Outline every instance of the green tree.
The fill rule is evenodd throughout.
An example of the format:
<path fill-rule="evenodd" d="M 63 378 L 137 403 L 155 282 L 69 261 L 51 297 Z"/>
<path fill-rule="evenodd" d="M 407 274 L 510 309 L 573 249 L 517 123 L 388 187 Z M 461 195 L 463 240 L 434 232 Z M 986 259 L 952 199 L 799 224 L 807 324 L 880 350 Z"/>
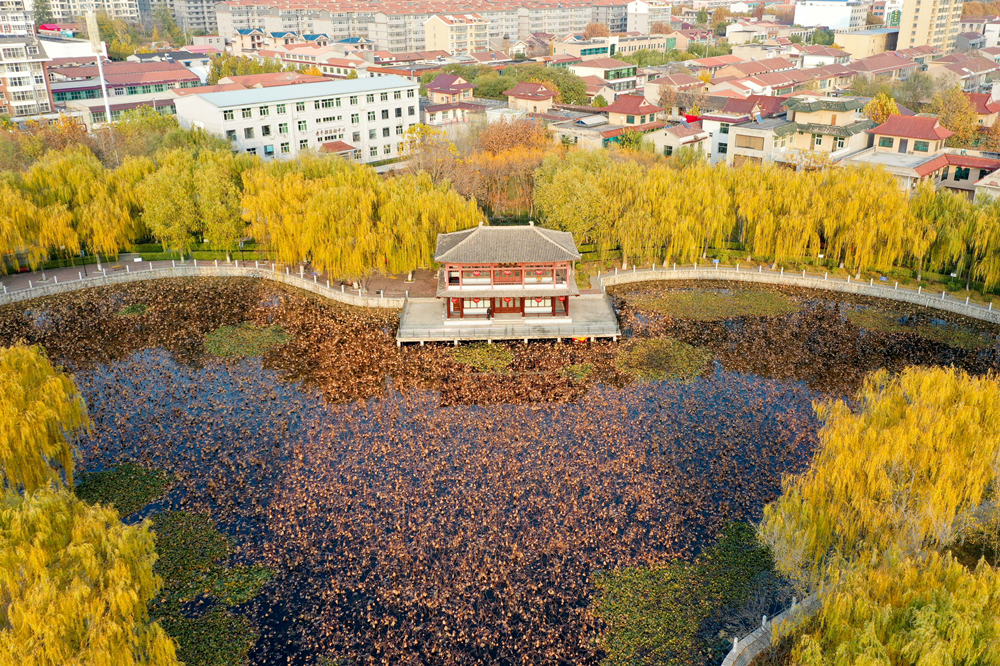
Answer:
<path fill-rule="evenodd" d="M 51 483 L 65 483 L 72 488 L 75 450 L 75 443 L 78 437 L 89 430 L 90 422 L 84 401 L 71 377 L 53 367 L 40 347 L 27 347 L 18 345 L 0 350 L 0 475 L 5 489 L 32 492 Z"/>
<path fill-rule="evenodd" d="M 33 14 L 34 24 L 36 28 L 41 25 L 52 23 L 52 16 L 50 0 L 34 0 L 33 5 Z"/>
<path fill-rule="evenodd" d="M 602 108 L 608 106 L 608 103 L 604 96 L 599 94 L 594 97 L 592 101 L 592 105 L 596 108 Z"/>
<path fill-rule="evenodd" d="M 115 509 L 89 505 L 76 498 L 69 489 L 56 490 L 49 488 L 21 495 L 8 488 L 0 500 L 0 600 L 0 664 L 7 666 L 63 666 L 67 664 L 128 664 L 134 666 L 173 666 L 178 664 L 173 641 L 156 622 L 150 624 L 147 606 L 160 588 L 161 581 L 153 572 L 155 540 L 148 523 L 128 526 L 121 523 Z"/>
<path fill-rule="evenodd" d="M 198 215 L 204 226 L 205 237 L 214 248 L 226 250 L 227 256 L 237 247 L 238 241 L 246 235 L 246 223 L 241 216 L 242 172 L 260 162 L 256 158 L 245 154 L 236 157 L 231 151 L 204 151 L 199 156 L 194 172 L 195 195 Z"/>
<path fill-rule="evenodd" d="M 195 193 L 194 171 L 195 161 L 191 153 L 179 148 L 157 155 L 157 169 L 146 177 L 139 187 L 143 208 L 142 220 L 149 230 L 167 248 L 185 253 L 193 246 L 195 233 L 201 230 Z"/>
<path fill-rule="evenodd" d="M 621 148 L 626 150 L 637 151 L 646 150 L 651 144 L 646 140 L 643 132 L 629 129 L 619 135 L 617 145 Z"/>
<path fill-rule="evenodd" d="M 707 10 L 702 9 L 697 12 L 696 18 L 696 22 L 701 25 L 706 25 L 709 20 L 709 14 Z"/>

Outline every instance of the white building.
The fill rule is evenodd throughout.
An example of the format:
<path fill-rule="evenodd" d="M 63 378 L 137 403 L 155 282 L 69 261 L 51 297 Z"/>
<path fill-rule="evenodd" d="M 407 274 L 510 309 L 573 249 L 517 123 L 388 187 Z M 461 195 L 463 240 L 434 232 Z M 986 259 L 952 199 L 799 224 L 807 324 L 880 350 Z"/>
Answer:
<path fill-rule="evenodd" d="M 140 22 L 139 0 L 62 0 L 58 2 L 50 2 L 51 23 L 71 23 L 76 22 L 90 11 L 98 13 L 104 13 L 111 18 L 120 19 L 133 22 Z M 33 11 L 33 0 L 27 0 L 26 4 L 29 12 Z"/>
<path fill-rule="evenodd" d="M 651 0 L 647 3 L 643 0 L 633 0 L 627 4 L 626 17 L 627 31 L 649 34 L 653 25 L 660 23 L 669 26 L 671 18 L 671 5 L 657 0 Z"/>
<path fill-rule="evenodd" d="M 466 55 L 478 51 L 484 51 L 489 49 L 489 41 L 488 20 L 476 14 L 444 14 L 430 17 L 424 24 L 425 36 L 425 50 L 430 51 L 442 50 L 454 55 Z"/>
<path fill-rule="evenodd" d="M 854 0 L 799 0 L 795 5 L 794 24 L 810 27 L 825 26 L 832 30 L 862 27 L 866 24 L 867 14 L 870 4 Z"/>
<path fill-rule="evenodd" d="M 255 154 L 265 158 L 294 158 L 303 150 L 322 150 L 345 154 L 362 163 L 401 157 L 405 133 L 410 126 L 419 122 L 418 85 L 398 76 L 377 77 L 208 93 L 178 97 L 175 102 L 178 121 L 183 128 L 198 128 L 229 139 L 234 151 Z"/>

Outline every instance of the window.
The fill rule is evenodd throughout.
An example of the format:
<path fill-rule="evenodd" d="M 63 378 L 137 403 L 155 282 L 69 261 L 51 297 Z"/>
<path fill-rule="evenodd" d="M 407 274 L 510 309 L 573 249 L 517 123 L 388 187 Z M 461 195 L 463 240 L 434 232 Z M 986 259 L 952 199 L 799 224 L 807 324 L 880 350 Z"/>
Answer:
<path fill-rule="evenodd" d="M 813 146 L 818 147 L 822 147 L 823 139 L 823 135 L 819 134 L 812 134 L 813 142 Z"/>
<path fill-rule="evenodd" d="M 276 105 L 276 113 L 279 114 L 285 114 L 286 112 L 286 105 L 284 104 L 280 104 Z"/>
<path fill-rule="evenodd" d="M 308 130 L 307 129 L 307 121 L 305 120 L 299 120 L 297 124 L 297 128 L 299 132 Z"/>
<path fill-rule="evenodd" d="M 755 150 L 764 150 L 764 138 L 762 137 L 749 136 L 745 135 L 736 135 L 735 142 L 736 147 L 741 148 L 745 148 Z"/>
<path fill-rule="evenodd" d="M 394 100 L 398 100 L 402 98 L 402 91 L 398 90 L 395 90 L 393 94 L 393 98 Z"/>
<path fill-rule="evenodd" d="M 254 155 L 256 154 L 256 148 L 248 148 L 246 151 L 247 154 Z"/>
<path fill-rule="evenodd" d="M 357 105 L 358 103 L 358 96 L 350 96 L 349 101 L 350 105 Z"/>
<path fill-rule="evenodd" d="M 359 114 L 355 113 L 351 115 L 351 120 L 352 124 L 358 124 L 359 122 Z"/>
<path fill-rule="evenodd" d="M 718 153 L 721 154 L 726 154 L 728 151 L 728 144 L 726 143 L 720 143 L 719 146 Z"/>
<path fill-rule="evenodd" d="M 407 92 L 407 98 L 414 98 L 415 96 L 415 92 L 413 89 L 409 89 Z"/>
<path fill-rule="evenodd" d="M 286 123 L 279 123 L 278 128 L 279 135 L 280 134 L 287 134 L 288 132 L 288 124 Z"/>
<path fill-rule="evenodd" d="M 260 107 L 259 108 L 259 116 L 263 117 L 269 115 L 269 107 L 267 106 L 262 106 Z"/>
<path fill-rule="evenodd" d="M 387 155 L 391 154 L 391 148 L 392 148 L 390 144 L 388 144 L 383 147 L 383 153 Z"/>
<path fill-rule="evenodd" d="M 352 139 L 355 142 L 359 142 L 361 139 L 361 133 L 359 132 L 353 132 Z"/>
<path fill-rule="evenodd" d="M 280 152 L 284 154 L 290 153 L 290 146 L 289 142 L 284 142 L 280 144 Z"/>
<path fill-rule="evenodd" d="M 236 141 L 237 139 L 237 135 L 236 130 L 227 130 L 226 135 L 228 140 L 232 141 Z"/>
<path fill-rule="evenodd" d="M 274 152 L 274 150 L 273 145 L 268 145 L 264 146 L 264 155 L 267 156 L 273 156 Z"/>
<path fill-rule="evenodd" d="M 404 131 L 404 129 L 402 125 L 398 125 L 395 130 L 395 134 L 398 135 L 403 135 Z"/>
<path fill-rule="evenodd" d="M 390 136 L 390 129 L 389 127 L 385 127 L 382 131 L 382 137 L 386 137 Z"/>
<path fill-rule="evenodd" d="M 261 127 L 262 132 L 261 133 L 263 137 L 270 136 L 271 134 L 271 128 L 269 125 L 265 125 Z"/>
<path fill-rule="evenodd" d="M 299 112 L 304 112 L 305 110 L 305 102 L 297 102 L 296 105 L 296 111 Z"/>
<path fill-rule="evenodd" d="M 242 117 L 245 118 L 251 118 L 252 116 L 252 109 L 250 108 L 244 108 L 240 111 L 242 111 Z"/>
<path fill-rule="evenodd" d="M 371 157 L 375 157 L 378 155 L 376 146 L 372 146 L 371 148 L 370 146 L 370 155 Z"/>
<path fill-rule="evenodd" d="M 367 119 L 371 122 L 376 120 L 376 113 L 373 111 L 369 111 L 367 115 Z"/>
<path fill-rule="evenodd" d="M 395 117 L 400 119 L 403 115 L 402 111 L 403 111 L 402 107 L 397 107 L 395 110 Z"/>
<path fill-rule="evenodd" d="M 401 142 L 397 142 L 396 147 L 397 153 L 402 154 L 404 151 L 404 144 Z"/>
<path fill-rule="evenodd" d="M 668 157 L 672 155 L 673 151 L 673 147 L 668 145 L 664 147 L 663 152 L 664 156 Z"/>
<path fill-rule="evenodd" d="M 415 107 L 413 106 L 409 106 L 408 109 L 408 115 L 411 116 L 415 115 Z"/>
<path fill-rule="evenodd" d="M 301 150 L 308 149 L 309 143 L 307 139 L 303 139 L 299 141 L 299 149 Z"/>
<path fill-rule="evenodd" d="M 246 139 L 253 139 L 254 137 L 254 129 L 251 127 L 249 127 L 244 129 L 244 135 Z"/>
<path fill-rule="evenodd" d="M 635 122 L 635 116 L 631 115 L 627 115 L 626 118 L 626 123 L 629 124 L 634 124 Z"/>
<path fill-rule="evenodd" d="M 914 141 L 914 151 L 921 152 L 928 152 L 929 148 L 929 141 Z"/>
<path fill-rule="evenodd" d="M 834 145 L 835 149 L 840 149 L 844 148 L 845 144 L 845 138 L 839 136 L 834 138 Z"/>
<path fill-rule="evenodd" d="M 377 138 L 377 130 L 373 129 L 369 129 L 369 139 L 371 140 Z"/>
<path fill-rule="evenodd" d="M 380 94 L 380 101 L 384 101 L 382 102 L 388 101 L 388 92 L 383 92 L 381 93 Z"/>
<path fill-rule="evenodd" d="M 943 170 L 941 174 L 941 180 L 947 180 L 949 174 L 950 166 L 946 166 Z"/>
<path fill-rule="evenodd" d="M 231 109 L 227 110 L 224 110 L 224 119 L 225 121 L 229 121 L 234 120 L 234 111 Z"/>
<path fill-rule="evenodd" d="M 968 180 L 970 175 L 970 168 L 962 167 L 956 167 L 954 178 L 955 181 L 961 181 Z"/>
<path fill-rule="evenodd" d="M 389 119 L 389 111 L 388 109 L 384 109 L 383 111 L 382 109 L 381 115 L 383 120 Z"/>
<path fill-rule="evenodd" d="M 374 103 L 375 99 L 374 94 L 367 94 L 366 99 L 367 103 Z"/>
<path fill-rule="evenodd" d="M 720 128 L 719 133 L 722 134 L 728 134 L 729 132 L 730 124 L 728 123 L 720 123 Z"/>
<path fill-rule="evenodd" d="M 879 147 L 892 148 L 894 144 L 894 137 L 879 137 Z"/>

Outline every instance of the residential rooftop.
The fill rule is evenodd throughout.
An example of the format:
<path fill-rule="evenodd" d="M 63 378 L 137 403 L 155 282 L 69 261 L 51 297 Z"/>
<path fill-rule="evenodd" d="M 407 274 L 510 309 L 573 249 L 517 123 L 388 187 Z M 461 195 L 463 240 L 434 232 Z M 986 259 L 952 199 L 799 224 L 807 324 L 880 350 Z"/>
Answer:
<path fill-rule="evenodd" d="M 214 106 L 223 107 L 272 103 L 325 96 L 358 94 L 397 88 L 412 88 L 415 84 L 404 78 L 394 75 L 381 77 L 337 80 L 314 83 L 308 83 L 286 86 L 207 93 L 199 96 Z"/>

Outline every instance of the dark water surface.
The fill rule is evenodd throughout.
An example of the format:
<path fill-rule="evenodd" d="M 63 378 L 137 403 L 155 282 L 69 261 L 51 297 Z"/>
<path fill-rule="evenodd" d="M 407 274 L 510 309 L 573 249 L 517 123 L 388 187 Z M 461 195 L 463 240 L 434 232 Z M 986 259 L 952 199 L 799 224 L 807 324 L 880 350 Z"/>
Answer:
<path fill-rule="evenodd" d="M 225 312 L 176 333 L 177 310 L 109 335 L 115 320 L 91 297 L 62 307 L 33 307 L 28 324 L 10 314 L 5 329 L 50 346 L 50 353 L 74 371 L 94 419 L 94 436 L 82 445 L 82 470 L 105 469 L 127 460 L 170 471 L 181 479 L 166 497 L 144 513 L 170 508 L 207 512 L 237 543 L 236 561 L 269 564 L 278 574 L 259 597 L 242 608 L 262 633 L 251 655 L 253 664 L 313 664 L 320 655 L 348 659 L 342 663 L 445 664 L 596 664 L 598 625 L 590 613 L 591 572 L 617 566 L 655 563 L 695 554 L 730 520 L 755 520 L 780 490 L 781 475 L 803 471 L 817 442 L 813 400 L 848 397 L 868 370 L 917 363 L 953 363 L 978 372 L 998 367 L 996 348 L 968 352 L 902 335 L 869 332 L 852 325 L 831 301 L 807 301 L 800 312 L 775 319 L 693 324 L 638 317 L 637 335 L 669 334 L 713 350 L 711 371 L 689 382 L 636 382 L 614 373 L 614 345 L 512 347 L 517 358 L 511 376 L 476 376 L 452 362 L 445 347 L 396 350 L 383 321 L 368 322 L 355 311 L 317 303 L 300 294 L 245 285 L 242 292 L 217 295 Z M 296 339 L 289 348 L 259 358 L 220 360 L 199 352 L 202 332 L 244 319 L 280 322 Z M 557 374 L 560 365 L 593 363 L 594 377 L 582 385 Z M 135 288 L 117 295 L 113 306 L 154 297 Z M 91 319 L 89 327 L 71 328 L 72 312 Z M 61 330 L 80 337 L 72 347 L 56 340 Z"/>

